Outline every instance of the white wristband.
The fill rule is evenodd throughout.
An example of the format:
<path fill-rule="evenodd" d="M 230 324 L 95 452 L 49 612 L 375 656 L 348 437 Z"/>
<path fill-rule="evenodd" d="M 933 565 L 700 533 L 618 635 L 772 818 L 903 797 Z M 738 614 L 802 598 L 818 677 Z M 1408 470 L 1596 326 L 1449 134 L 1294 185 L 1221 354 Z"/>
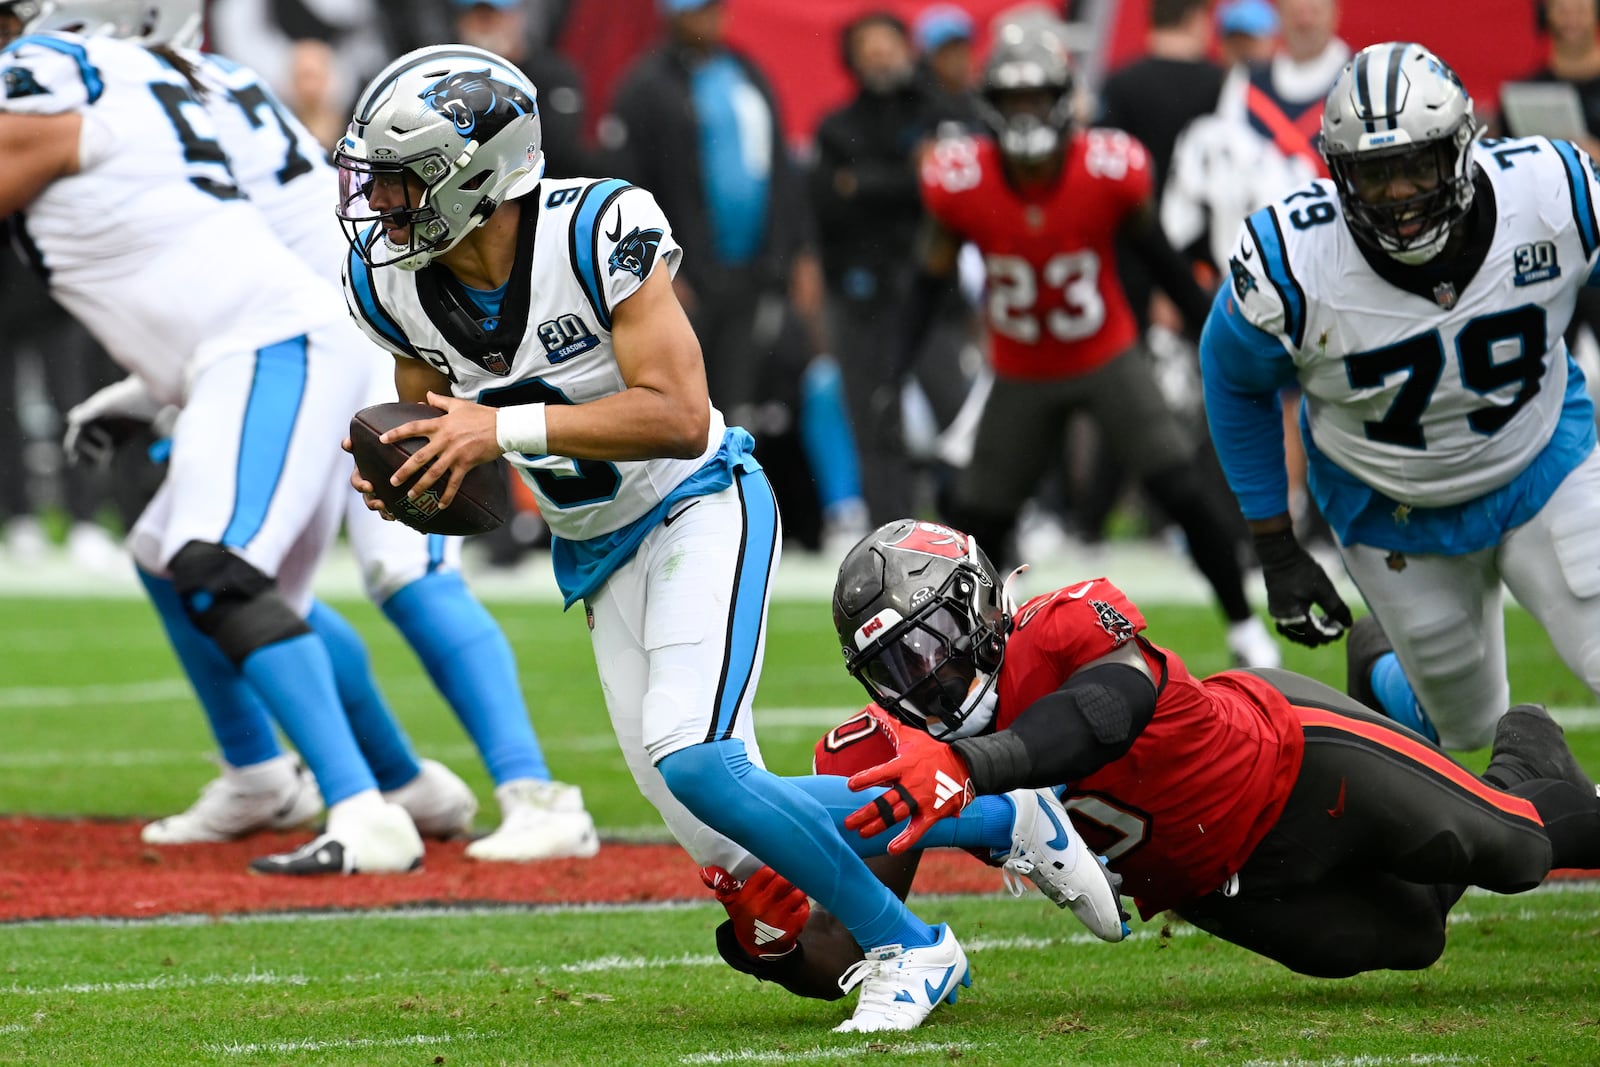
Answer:
<path fill-rule="evenodd" d="M 546 406 L 543 402 L 499 408 L 496 415 L 496 438 L 499 446 L 505 454 L 514 452 L 535 455 L 544 455 L 548 453 L 546 418 Z"/>

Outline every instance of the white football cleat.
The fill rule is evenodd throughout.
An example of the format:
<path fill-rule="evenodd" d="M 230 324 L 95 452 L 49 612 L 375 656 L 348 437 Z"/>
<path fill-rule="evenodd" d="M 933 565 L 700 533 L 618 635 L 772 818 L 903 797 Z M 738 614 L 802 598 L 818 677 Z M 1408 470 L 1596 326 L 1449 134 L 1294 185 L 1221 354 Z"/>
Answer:
<path fill-rule="evenodd" d="M 1260 618 L 1252 614 L 1249 618 L 1230 624 L 1226 640 L 1235 668 L 1281 668 L 1283 664 L 1281 651 L 1277 643 Z"/>
<path fill-rule="evenodd" d="M 378 801 L 376 792 L 368 794 L 375 802 L 342 803 L 330 808 L 327 832 L 295 850 L 253 859 L 249 866 L 254 873 L 285 875 L 313 875 L 369 873 L 403 873 L 421 868 L 425 848 L 410 814 L 397 804 Z"/>
<path fill-rule="evenodd" d="M 420 759 L 420 772 L 402 787 L 382 793 L 384 799 L 405 809 L 411 816 L 419 834 L 436 840 L 447 840 L 470 832 L 478 806 L 477 798 L 463 780 L 442 763 L 431 759 Z"/>
<path fill-rule="evenodd" d="M 879 947 L 867 952 L 864 959 L 852 965 L 839 979 L 839 987 L 846 992 L 860 985 L 858 1004 L 852 1018 L 834 1027 L 834 1032 L 908 1031 L 917 1028 L 941 1002 L 955 1004 L 959 988 L 971 986 L 971 974 L 965 953 L 947 924 L 934 926 L 940 937 L 933 945 L 908 950 L 897 944 Z"/>
<path fill-rule="evenodd" d="M 141 831 L 141 839 L 149 845 L 174 845 L 231 841 L 260 831 L 297 829 L 319 815 L 324 805 L 315 780 L 294 755 L 284 754 L 246 768 L 224 767 L 222 775 L 203 786 L 199 799 L 186 811 L 147 824 Z"/>
<path fill-rule="evenodd" d="M 1006 794 L 1016 806 L 1012 848 L 1003 865 L 1003 878 L 1015 897 L 1023 894 L 1018 875 L 1025 876 L 1059 907 L 1070 908 L 1080 921 L 1101 940 L 1119 942 L 1128 932 L 1118 898 L 1120 878 L 1112 873 L 1080 838 L 1059 798 L 1050 789 L 1019 790 Z"/>
<path fill-rule="evenodd" d="M 584 807 L 580 788 L 564 783 L 531 779 L 518 779 L 499 786 L 495 792 L 502 811 L 502 823 L 496 831 L 469 844 L 464 852 L 470 859 L 492 862 L 521 862 L 565 858 L 587 858 L 598 854 L 600 846 L 595 824 Z"/>

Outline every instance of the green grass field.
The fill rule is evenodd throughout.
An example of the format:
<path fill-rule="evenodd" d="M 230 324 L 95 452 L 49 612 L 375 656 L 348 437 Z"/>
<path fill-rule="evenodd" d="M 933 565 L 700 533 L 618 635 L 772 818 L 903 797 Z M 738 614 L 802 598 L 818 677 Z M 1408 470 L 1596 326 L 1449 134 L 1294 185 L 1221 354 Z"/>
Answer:
<path fill-rule="evenodd" d="M 970 951 L 976 983 L 955 1008 L 941 1008 L 920 1031 L 872 1039 L 828 1033 L 850 1004 L 803 1001 L 729 971 L 715 957 L 709 933 L 723 913 L 714 905 L 562 911 L 264 917 L 168 924 L 25 924 L 0 927 L 0 1064 L 626 1064 L 803 1063 L 869 1059 L 900 1063 L 1047 1064 L 1600 1064 L 1600 890 L 1584 883 L 1512 898 L 1473 893 L 1459 905 L 1445 959 L 1425 973 L 1376 975 L 1335 983 L 1308 980 L 1178 924 L 1136 924 L 1134 938 L 1118 947 L 1098 944 L 1039 897 L 920 898 L 918 911 L 953 925 Z M 205 729 L 149 610 L 136 600 L 4 600 L 0 631 L 0 812 L 144 816 L 177 811 L 212 774 Z M 520 658 L 525 689 L 555 774 L 580 784 L 607 837 L 660 835 L 660 822 L 635 792 L 609 733 L 581 616 L 543 604 L 494 604 Z M 781 772 L 805 772 L 815 736 L 862 698 L 839 664 L 826 609 L 820 602 L 776 604 L 757 716 L 769 765 Z M 368 638 L 382 685 L 423 753 L 450 761 L 494 812 L 488 780 L 464 736 L 399 638 L 367 604 L 339 604 Z M 1584 710 L 1593 704 L 1525 615 L 1509 622 L 1515 697 Z M 1226 666 L 1219 626 L 1208 608 L 1147 608 L 1153 640 L 1179 648 L 1198 674 Z M 1585 766 L 1600 771 L 1600 721 L 1589 709 L 1570 719 L 1569 737 Z M 1289 650 L 1290 666 L 1342 685 L 1342 653 Z"/>

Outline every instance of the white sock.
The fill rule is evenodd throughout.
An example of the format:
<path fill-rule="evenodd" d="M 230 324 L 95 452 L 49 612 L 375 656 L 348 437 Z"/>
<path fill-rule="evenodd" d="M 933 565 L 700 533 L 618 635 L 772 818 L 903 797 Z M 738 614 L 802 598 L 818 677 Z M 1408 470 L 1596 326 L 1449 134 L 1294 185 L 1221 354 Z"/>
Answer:
<path fill-rule="evenodd" d="M 279 789 L 292 780 L 295 772 L 295 757 L 286 752 L 255 764 L 239 767 L 224 764 L 223 776 L 242 793 L 263 793 Z"/>
<path fill-rule="evenodd" d="M 329 808 L 328 817 L 330 832 L 335 821 L 374 815 L 381 811 L 387 803 L 377 789 L 373 788 L 360 792 L 340 801 Z"/>

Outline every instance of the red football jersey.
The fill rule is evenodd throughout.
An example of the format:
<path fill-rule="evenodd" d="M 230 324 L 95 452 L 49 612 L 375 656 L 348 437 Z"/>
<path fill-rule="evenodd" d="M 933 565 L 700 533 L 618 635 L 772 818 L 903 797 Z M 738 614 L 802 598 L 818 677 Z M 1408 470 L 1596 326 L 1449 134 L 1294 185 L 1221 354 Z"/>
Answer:
<path fill-rule="evenodd" d="M 990 138 L 957 138 L 940 141 L 925 158 L 920 175 L 926 209 L 945 227 L 978 247 L 987 263 L 986 312 L 994 369 L 1009 378 L 1048 379 L 1079 375 L 1099 367 L 1128 349 L 1137 338 L 1137 325 L 1117 276 L 1113 239 L 1126 217 L 1152 194 L 1149 154 L 1136 139 L 1121 131 L 1094 129 L 1074 133 L 1066 148 L 1062 172 L 1052 187 L 1024 194 L 1007 182 L 997 144 Z"/>
<path fill-rule="evenodd" d="M 1165 677 L 1153 716 L 1127 754 L 1068 787 L 1064 802 L 1088 846 L 1107 857 L 1145 918 L 1220 888 L 1243 864 L 1280 815 L 1299 772 L 1304 743 L 1300 723 L 1282 693 L 1256 675 L 1228 671 L 1197 681 L 1177 654 L 1141 640 L 1141 649 L 1155 679 Z M 1034 598 L 1020 607 L 1000 676 L 996 727 L 1004 728 L 1037 699 L 1059 688 L 1078 668 L 1115 650 L 1145 629 L 1144 617 L 1116 586 L 1102 578 Z M 817 773 L 847 775 L 892 758 L 897 736 L 914 732 L 874 706 L 826 735 L 816 746 Z"/>

